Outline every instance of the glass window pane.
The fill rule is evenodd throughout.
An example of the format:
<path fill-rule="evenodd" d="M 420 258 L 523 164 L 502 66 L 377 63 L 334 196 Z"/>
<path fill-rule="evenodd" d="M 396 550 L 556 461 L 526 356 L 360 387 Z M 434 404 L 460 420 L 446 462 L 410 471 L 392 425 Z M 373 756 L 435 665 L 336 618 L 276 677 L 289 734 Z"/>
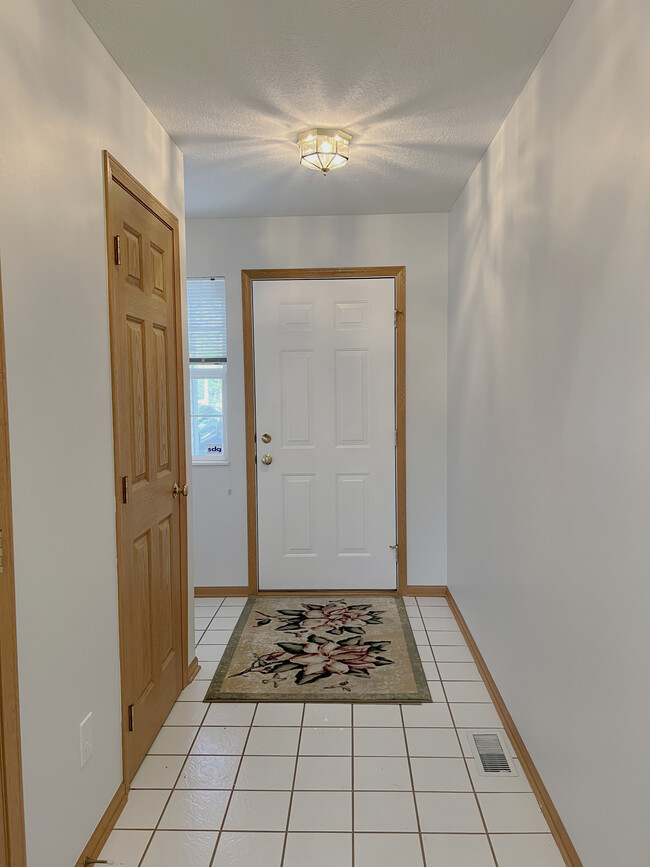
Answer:
<path fill-rule="evenodd" d="M 191 419 L 192 425 L 192 454 L 199 456 L 223 457 L 223 419 L 219 417 L 202 417 L 198 416 Z"/>
<path fill-rule="evenodd" d="M 222 415 L 223 409 L 223 396 L 222 381 L 220 377 L 219 379 L 207 378 L 193 378 L 190 380 L 191 400 L 191 415 Z"/>

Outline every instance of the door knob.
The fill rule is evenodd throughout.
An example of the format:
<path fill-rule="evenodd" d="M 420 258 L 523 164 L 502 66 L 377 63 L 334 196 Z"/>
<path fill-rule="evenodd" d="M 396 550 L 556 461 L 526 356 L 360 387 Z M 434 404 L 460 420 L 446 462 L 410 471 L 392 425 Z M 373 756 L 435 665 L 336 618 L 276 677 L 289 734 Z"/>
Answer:
<path fill-rule="evenodd" d="M 265 465 L 269 465 L 272 463 L 273 459 L 271 455 L 270 454 L 266 454 L 261 458 L 261 462 Z"/>
<path fill-rule="evenodd" d="M 264 433 L 261 438 L 262 442 L 266 444 L 270 443 L 272 439 L 271 435 L 268 433 Z"/>
<path fill-rule="evenodd" d="M 186 497 L 188 496 L 189 490 L 187 483 L 181 486 L 175 481 L 172 490 L 172 495 L 175 500 L 178 497 L 179 493 Z"/>

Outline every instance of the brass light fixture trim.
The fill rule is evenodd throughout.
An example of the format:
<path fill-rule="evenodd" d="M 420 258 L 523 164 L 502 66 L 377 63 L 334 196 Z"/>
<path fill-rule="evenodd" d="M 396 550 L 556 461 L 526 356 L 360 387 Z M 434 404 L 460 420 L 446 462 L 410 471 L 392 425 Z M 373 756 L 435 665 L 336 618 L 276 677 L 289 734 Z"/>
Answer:
<path fill-rule="evenodd" d="M 349 145 L 352 138 L 350 134 L 338 129 L 322 128 L 313 128 L 299 134 L 297 143 L 300 151 L 300 163 L 309 168 L 321 171 L 325 175 L 331 170 L 345 165 L 349 157 Z"/>

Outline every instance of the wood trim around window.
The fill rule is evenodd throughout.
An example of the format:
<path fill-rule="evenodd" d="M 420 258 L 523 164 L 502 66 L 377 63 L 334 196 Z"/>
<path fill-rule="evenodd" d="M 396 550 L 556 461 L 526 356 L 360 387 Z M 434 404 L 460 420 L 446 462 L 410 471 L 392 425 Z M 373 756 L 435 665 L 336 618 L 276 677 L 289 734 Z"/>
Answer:
<path fill-rule="evenodd" d="M 389 267 L 242 270 L 242 291 L 245 397 L 245 416 L 248 541 L 248 594 L 256 594 L 258 589 L 257 501 L 256 454 L 255 436 L 254 359 L 252 293 L 252 281 L 330 279 L 393 278 L 395 283 L 396 327 L 395 362 L 396 420 L 397 436 L 396 459 L 396 501 L 398 558 L 398 593 L 408 593 L 407 576 L 406 490 L 406 271 L 403 266 Z"/>
<path fill-rule="evenodd" d="M 26 867 L 26 857 L 18 683 L 14 564 L 13 551 L 9 437 L 1 278 L 0 280 L 0 525 L 3 555 L 0 577 L 0 824 L 0 863 L 18 867 Z"/>

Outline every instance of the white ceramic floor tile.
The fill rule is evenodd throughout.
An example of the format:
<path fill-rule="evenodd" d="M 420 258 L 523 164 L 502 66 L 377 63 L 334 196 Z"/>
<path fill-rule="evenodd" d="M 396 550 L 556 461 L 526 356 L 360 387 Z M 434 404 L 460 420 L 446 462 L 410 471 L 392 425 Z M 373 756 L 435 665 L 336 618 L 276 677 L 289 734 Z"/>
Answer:
<path fill-rule="evenodd" d="M 481 681 L 482 679 L 475 664 L 473 663 L 439 663 L 438 667 L 443 681 L 451 680 L 452 681 Z"/>
<path fill-rule="evenodd" d="M 188 756 L 177 784 L 178 789 L 227 789 L 232 787 L 240 760 L 240 756 L 229 756 Z"/>
<path fill-rule="evenodd" d="M 498 862 L 499 867 L 521 867 L 525 865 L 532 867 L 564 867 L 564 861 L 551 835 L 547 834 L 499 834 L 490 836 Z"/>
<path fill-rule="evenodd" d="M 180 726 L 197 726 L 201 724 L 209 707 L 206 703 L 197 701 L 185 701 L 178 702 L 174 705 L 165 721 L 164 725 L 169 726 L 177 725 Z"/>
<path fill-rule="evenodd" d="M 194 739 L 198 731 L 198 727 L 194 726 L 189 727 L 185 726 L 169 726 L 161 729 L 149 751 L 149 755 L 180 755 L 184 756 L 188 753 Z"/>
<path fill-rule="evenodd" d="M 469 663 L 473 662 L 473 657 L 468 647 L 461 645 L 438 645 L 434 647 L 434 657 L 437 662 L 454 662 Z"/>
<path fill-rule="evenodd" d="M 261 790 L 291 790 L 293 781 L 296 761 L 295 756 L 244 756 L 237 776 L 236 789 Z"/>
<path fill-rule="evenodd" d="M 352 861 L 352 835 L 348 833 L 288 833 L 283 867 L 329 867 L 351 867 Z"/>
<path fill-rule="evenodd" d="M 261 831 L 280 831 L 286 828 L 287 817 L 289 806 L 290 792 L 242 791 L 234 790 L 224 824 L 224 830 Z"/>
<path fill-rule="evenodd" d="M 220 601 L 213 601 L 211 600 L 204 603 L 198 604 L 195 601 L 194 611 L 195 609 L 195 617 L 199 616 L 203 617 L 208 615 L 213 616 L 217 611 L 220 606 Z"/>
<path fill-rule="evenodd" d="M 201 644 L 208 644 L 225 648 L 233 632 L 228 630 L 208 629 L 203 633 Z"/>
<path fill-rule="evenodd" d="M 277 755 L 294 756 L 297 752 L 300 728 L 296 727 L 252 727 L 245 751 L 247 755 Z"/>
<path fill-rule="evenodd" d="M 406 731 L 409 755 L 413 757 L 462 757 L 461 749 L 454 729 L 438 728 L 411 728 Z"/>
<path fill-rule="evenodd" d="M 406 747 L 403 728 L 354 728 L 354 756 L 406 756 Z"/>
<path fill-rule="evenodd" d="M 142 863 L 142 867 L 209 867 L 219 834 L 214 832 L 178 831 L 157 831 L 154 835 L 146 855 Z"/>
<path fill-rule="evenodd" d="M 535 797 L 532 793 L 480 793 L 478 797 L 489 833 L 542 833 L 548 833 L 549 829 Z"/>
<path fill-rule="evenodd" d="M 446 698 L 444 690 L 442 684 L 439 680 L 435 681 L 428 680 L 427 685 L 433 702 L 445 702 Z"/>
<path fill-rule="evenodd" d="M 428 635 L 429 641 L 433 648 L 434 654 L 435 656 L 436 647 L 441 646 L 453 646 L 466 647 L 465 641 L 462 635 L 459 631 L 453 631 L 449 630 L 445 631 L 433 631 L 429 630 Z"/>
<path fill-rule="evenodd" d="M 225 645 L 206 644 L 200 643 L 196 648 L 196 655 L 199 663 L 208 662 L 218 662 L 222 657 Z"/>
<path fill-rule="evenodd" d="M 413 832 L 418 831 L 413 794 L 409 792 L 354 792 L 354 831 Z"/>
<path fill-rule="evenodd" d="M 246 727 L 225 726 L 221 727 L 213 726 L 203 726 L 198 735 L 191 750 L 191 754 L 210 755 L 241 755 L 250 729 Z"/>
<path fill-rule="evenodd" d="M 298 760 L 294 790 L 308 790 L 333 791 L 350 790 L 352 786 L 352 759 L 348 756 L 300 756 Z"/>
<path fill-rule="evenodd" d="M 220 837 L 214 862 L 214 867 L 280 867 L 285 837 L 284 833 L 224 832 Z"/>
<path fill-rule="evenodd" d="M 328 756 L 346 756 L 351 755 L 352 737 L 350 728 L 318 727 L 303 728 L 299 751 L 299 755 Z"/>
<path fill-rule="evenodd" d="M 318 791 L 302 791 L 293 795 L 289 821 L 289 831 L 338 831 L 343 832 L 352 830 L 352 792 Z"/>
<path fill-rule="evenodd" d="M 459 728 L 473 728 L 475 729 L 501 727 L 502 723 L 496 710 L 492 704 L 482 703 L 453 703 L 450 706 L 455 725 Z"/>
<path fill-rule="evenodd" d="M 413 630 L 413 634 L 417 647 L 429 647 L 429 642 L 427 634 L 425 630 Z"/>
<path fill-rule="evenodd" d="M 254 703 L 229 703 L 213 702 L 210 705 L 204 724 L 210 726 L 228 725 L 237 726 L 246 726 L 251 724 L 256 706 Z"/>
<path fill-rule="evenodd" d="M 447 600 L 441 596 L 439 597 L 431 596 L 429 597 L 417 597 L 417 602 L 420 608 L 422 609 L 430 607 L 440 607 L 449 608 Z"/>
<path fill-rule="evenodd" d="M 118 819 L 115 828 L 120 829 L 154 829 L 170 794 L 170 790 L 141 790 L 135 789 L 129 792 L 127 804 Z"/>
<path fill-rule="evenodd" d="M 448 708 L 446 703 L 428 703 L 419 705 L 403 705 L 404 726 L 409 727 L 453 727 L 453 722 Z"/>
<path fill-rule="evenodd" d="M 212 620 L 212 617 L 195 617 L 195 630 L 202 631 L 208 627 Z"/>
<path fill-rule="evenodd" d="M 200 664 L 200 669 L 196 677 L 196 680 L 209 681 L 213 679 L 217 666 L 218 662 L 212 662 L 202 661 Z M 207 684 L 206 689 L 207 691 Z"/>
<path fill-rule="evenodd" d="M 235 615 L 230 616 L 220 611 L 214 618 L 212 622 L 211 627 L 215 629 L 233 629 L 237 624 L 239 617 Z"/>
<path fill-rule="evenodd" d="M 435 662 L 423 662 L 422 665 L 427 681 L 439 681 L 440 679 L 439 671 Z"/>
<path fill-rule="evenodd" d="M 253 722 L 253 726 L 300 726 L 302 717 L 303 705 L 299 703 L 259 703 Z"/>
<path fill-rule="evenodd" d="M 230 795 L 230 791 L 189 791 L 178 790 L 174 791 L 162 817 L 159 828 L 173 830 L 203 830 L 218 831 L 223 820 Z"/>
<path fill-rule="evenodd" d="M 417 792 L 416 797 L 421 828 L 423 833 L 484 833 L 484 828 L 474 794 L 470 793 Z"/>
<path fill-rule="evenodd" d="M 447 681 L 444 688 L 449 702 L 458 703 L 468 702 L 471 703 L 491 703 L 491 699 L 487 690 L 483 682 L 469 681 L 464 682 L 460 681 Z"/>
<path fill-rule="evenodd" d="M 226 597 L 223 602 L 221 609 L 223 613 L 227 609 L 234 609 L 238 608 L 243 610 L 245 606 L 247 601 L 247 597 Z"/>
<path fill-rule="evenodd" d="M 184 761 L 184 756 L 148 755 L 144 759 L 131 784 L 131 788 L 138 789 L 171 789 L 174 785 Z"/>
<path fill-rule="evenodd" d="M 432 758 L 416 757 L 411 759 L 411 764 L 414 782 L 415 791 L 444 792 L 472 792 L 472 787 L 469 775 L 467 771 L 464 759 L 458 758 Z"/>
<path fill-rule="evenodd" d="M 518 774 L 510 777 L 502 776 L 484 776 L 478 773 L 476 766 L 476 761 L 473 757 L 467 759 L 470 775 L 476 792 L 531 792 L 532 790 L 528 781 L 519 762 L 511 759 Z"/>
<path fill-rule="evenodd" d="M 422 662 L 433 662 L 434 658 L 433 653 L 427 642 L 427 646 L 418 646 L 418 653 Z"/>
<path fill-rule="evenodd" d="M 458 834 L 423 834 L 423 840 L 427 863 L 431 867 L 476 867 L 496 867 L 490 848 L 487 835 L 483 834 L 468 835 Z M 531 862 L 521 861 L 516 867 L 538 867 Z"/>
<path fill-rule="evenodd" d="M 355 727 L 402 727 L 402 719 L 399 704 L 393 704 L 383 705 L 377 704 L 357 704 L 353 706 L 353 718 Z"/>
<path fill-rule="evenodd" d="M 354 790 L 385 791 L 411 791 L 412 786 L 408 759 L 403 757 L 354 757 Z"/>
<path fill-rule="evenodd" d="M 429 616 L 426 612 L 422 618 L 426 629 L 429 630 L 445 630 L 460 631 L 454 616 L 441 609 L 434 609 L 439 613 L 434 616 Z"/>
<path fill-rule="evenodd" d="M 403 867 L 422 867 L 423 863 L 420 840 L 418 834 L 385 834 L 356 834 L 354 839 L 355 853 L 355 867 L 394 867 L 399 864 Z M 443 867 L 452 867 L 451 863 Z"/>
<path fill-rule="evenodd" d="M 221 596 L 220 597 L 212 596 L 196 596 L 194 600 L 194 604 L 195 610 L 199 608 L 212 605 L 216 607 L 220 606 L 225 600 L 225 597 Z"/>
<path fill-rule="evenodd" d="M 197 701 L 202 702 L 204 698 L 207 688 L 205 684 L 198 680 L 195 680 L 183 690 L 180 695 L 178 701 Z"/>
<path fill-rule="evenodd" d="M 304 727 L 351 727 L 351 705 L 342 703 L 338 704 L 324 704 L 310 703 L 305 706 L 305 711 L 303 723 Z"/>
<path fill-rule="evenodd" d="M 112 861 L 116 867 L 138 867 L 145 849 L 152 835 L 152 831 L 122 830 L 114 830 L 110 835 L 98 858 Z"/>

